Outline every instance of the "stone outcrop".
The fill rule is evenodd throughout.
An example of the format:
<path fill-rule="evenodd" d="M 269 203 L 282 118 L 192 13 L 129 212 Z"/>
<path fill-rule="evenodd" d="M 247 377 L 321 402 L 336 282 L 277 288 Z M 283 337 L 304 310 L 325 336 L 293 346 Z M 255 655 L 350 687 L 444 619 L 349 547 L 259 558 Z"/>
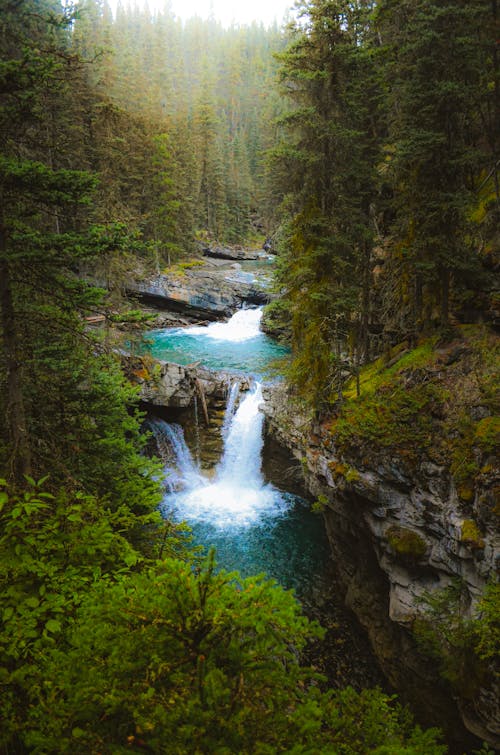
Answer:
<path fill-rule="evenodd" d="M 234 275 L 229 275 L 227 270 L 199 267 L 195 267 L 175 274 L 161 274 L 151 279 L 131 282 L 127 286 L 128 293 L 137 296 L 146 303 L 161 308 L 204 319 L 213 320 L 229 316 L 244 304 L 263 304 L 269 302 L 269 295 L 255 280 L 247 281 L 243 280 Z"/>
<path fill-rule="evenodd" d="M 497 572 L 500 555 L 500 543 L 497 517 L 483 514 L 480 533 L 469 526 L 449 470 L 423 455 L 416 468 L 409 468 L 403 457 L 386 449 L 378 449 L 371 456 L 355 450 L 347 454 L 338 447 L 328 425 L 307 418 L 291 400 L 285 385 L 266 389 L 264 406 L 268 433 L 291 451 L 301 464 L 307 488 L 321 503 L 332 549 L 346 593 L 346 600 L 368 632 L 372 645 L 389 680 L 417 712 L 424 723 L 438 725 L 445 719 L 456 736 L 457 751 L 463 752 L 464 745 L 477 746 L 473 739 L 467 743 L 467 732 L 495 746 L 500 745 L 500 714 L 494 676 L 476 687 L 471 695 L 459 697 L 456 707 L 449 689 L 437 673 L 436 666 L 422 656 L 411 630 L 414 620 L 422 610 L 422 599 L 425 594 L 446 587 L 458 578 L 468 599 L 471 612 L 487 581 Z M 474 515 L 479 516 L 480 507 L 494 509 L 494 480 L 485 474 L 482 488 L 476 492 Z"/>
<path fill-rule="evenodd" d="M 123 355 L 122 359 L 127 377 L 140 388 L 139 397 L 141 401 L 154 407 L 186 408 L 192 405 L 195 396 L 210 402 L 212 400 L 225 400 L 230 385 L 234 377 L 231 373 L 206 369 L 195 364 L 186 366 L 154 359 L 147 356 L 140 357 Z M 242 377 L 240 381 L 240 387 L 242 391 L 249 389 L 249 381 Z"/>
<path fill-rule="evenodd" d="M 202 247 L 202 252 L 204 256 L 213 258 L 236 261 L 249 260 L 257 260 L 259 257 L 259 251 L 246 249 L 240 246 L 228 247 L 224 247 L 207 245 Z"/>

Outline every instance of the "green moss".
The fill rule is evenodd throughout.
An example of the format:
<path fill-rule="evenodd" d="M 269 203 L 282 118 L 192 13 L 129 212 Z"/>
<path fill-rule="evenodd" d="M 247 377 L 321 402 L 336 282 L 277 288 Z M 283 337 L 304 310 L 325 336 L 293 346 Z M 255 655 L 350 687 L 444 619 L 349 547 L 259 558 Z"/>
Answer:
<path fill-rule="evenodd" d="M 475 493 L 474 494 L 475 489 L 473 481 L 467 480 L 460 485 L 459 485 L 457 489 L 457 493 L 461 501 L 467 503 L 473 502 Z"/>
<path fill-rule="evenodd" d="M 457 328 L 458 337 L 450 344 L 428 339 L 409 352 L 404 342 L 388 354 L 362 369 L 360 377 L 361 397 L 355 397 L 355 380 L 350 381 L 344 395 L 346 399 L 339 416 L 333 418 L 331 429 L 341 449 L 348 453 L 360 448 L 367 458 L 384 449 L 390 449 L 409 465 L 415 465 L 424 452 L 449 469 L 454 479 L 460 500 L 469 504 L 475 497 L 477 479 L 488 460 L 482 455 L 492 453 L 500 442 L 500 419 L 494 414 L 498 412 L 497 368 L 498 358 L 498 343 L 493 334 L 483 327 L 470 325 Z M 491 415 L 477 421 L 475 409 L 480 405 Z"/>
<path fill-rule="evenodd" d="M 315 513 L 323 513 L 327 507 L 329 503 L 327 497 L 323 495 L 319 495 L 316 501 L 311 505 L 311 511 Z"/>
<path fill-rule="evenodd" d="M 468 502 L 472 500 L 474 496 L 474 485 L 476 478 L 480 473 L 480 469 L 473 450 L 474 445 L 473 441 L 474 437 L 474 423 L 470 418 L 462 413 L 456 417 L 452 428 L 453 436 L 449 443 L 450 461 L 450 470 L 456 485 L 458 494 L 462 501 Z"/>
<path fill-rule="evenodd" d="M 163 274 L 170 276 L 185 276 L 187 270 L 196 268 L 204 266 L 205 264 L 204 260 L 197 258 L 181 262 L 177 262 L 171 265 L 163 270 Z"/>
<path fill-rule="evenodd" d="M 409 529 L 402 527 L 394 526 L 389 528 L 386 534 L 387 540 L 394 553 L 406 560 L 417 561 L 426 553 L 427 546 L 424 540 L 415 532 Z"/>
<path fill-rule="evenodd" d="M 361 394 L 373 394 L 393 380 L 393 378 L 410 369 L 417 369 L 429 365 L 435 358 L 435 350 L 436 338 L 427 339 L 414 349 L 408 351 L 406 342 L 393 347 L 390 351 L 378 359 L 362 368 L 360 375 L 360 386 Z M 356 381 L 353 377 L 346 385 L 344 392 L 345 398 L 356 398 Z M 392 364 L 391 363 L 399 354 L 401 354 L 400 358 Z"/>
<path fill-rule="evenodd" d="M 345 477 L 346 481 L 350 483 L 358 481 L 360 479 L 360 475 L 358 471 L 355 469 L 351 467 L 349 467 L 346 472 Z"/>
<path fill-rule="evenodd" d="M 486 417 L 478 422 L 476 426 L 474 440 L 481 448 L 481 449 L 489 452 L 494 450 L 500 446 L 500 417 Z"/>
<path fill-rule="evenodd" d="M 343 396 L 347 399 L 340 417 L 333 423 L 332 430 L 344 447 L 369 443 L 374 447 L 397 448 L 415 459 L 422 450 L 429 447 L 432 437 L 432 417 L 434 408 L 445 400 L 445 392 L 442 387 L 428 381 L 425 370 L 433 365 L 437 357 L 435 350 L 436 338 L 428 339 L 409 352 L 406 343 L 401 344 L 382 357 L 361 370 L 360 379 L 361 396 L 357 397 L 354 377 L 348 384 Z"/>
<path fill-rule="evenodd" d="M 193 260 L 182 262 L 177 263 L 177 267 L 181 269 L 181 270 L 185 270 L 194 268 L 202 266 L 204 266 L 205 262 L 201 259 L 193 259 Z"/>
<path fill-rule="evenodd" d="M 463 522 L 461 529 L 461 541 L 466 544 L 474 548 L 480 549 L 484 548 L 485 543 L 482 537 L 482 534 L 477 525 L 472 519 L 468 519 Z"/>
<path fill-rule="evenodd" d="M 380 447 L 406 447 L 415 453 L 431 444 L 431 406 L 437 397 L 432 385 L 421 385 L 407 389 L 401 384 L 392 384 L 390 392 L 381 388 L 374 395 L 362 395 L 358 400 L 352 400 L 347 403 L 341 416 L 334 425 L 336 435 L 341 445 L 349 445 L 368 441 Z"/>

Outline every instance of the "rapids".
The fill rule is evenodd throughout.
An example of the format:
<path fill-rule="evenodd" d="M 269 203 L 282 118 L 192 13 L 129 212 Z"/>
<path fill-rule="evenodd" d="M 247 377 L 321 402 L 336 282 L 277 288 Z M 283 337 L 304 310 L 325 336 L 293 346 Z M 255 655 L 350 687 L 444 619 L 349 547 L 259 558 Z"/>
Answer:
<path fill-rule="evenodd" d="M 262 308 L 249 308 L 237 311 L 227 322 L 215 322 L 205 326 L 194 326 L 183 328 L 170 328 L 150 331 L 147 335 L 147 344 L 145 348 L 153 357 L 185 365 L 195 362 L 212 369 L 221 369 L 240 373 L 249 373 L 263 378 L 269 374 L 272 361 L 289 353 L 288 347 L 279 344 L 262 332 L 259 327 L 263 312 Z"/>

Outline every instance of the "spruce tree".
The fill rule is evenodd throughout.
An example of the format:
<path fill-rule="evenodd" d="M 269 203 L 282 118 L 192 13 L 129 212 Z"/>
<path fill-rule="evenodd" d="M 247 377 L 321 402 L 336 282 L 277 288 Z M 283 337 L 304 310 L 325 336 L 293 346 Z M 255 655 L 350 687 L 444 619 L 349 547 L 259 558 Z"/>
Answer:
<path fill-rule="evenodd" d="M 281 120 L 286 138 L 274 152 L 274 161 L 283 197 L 283 213 L 289 217 L 281 274 L 291 306 L 294 343 L 293 379 L 301 390 L 316 407 L 341 389 L 343 371 L 355 369 L 360 362 L 368 357 L 368 332 L 370 315 L 369 282 L 374 229 L 370 212 L 375 190 L 374 168 L 378 145 L 377 119 L 376 112 L 378 92 L 372 61 L 361 44 L 367 27 L 366 3 L 317 2 L 301 5 L 302 20 L 292 28 L 292 41 L 287 51 L 282 54 L 281 84 L 293 105 Z"/>
<path fill-rule="evenodd" d="M 479 75 L 483 53 L 478 31 L 483 17 L 481 3 L 458 0 L 437 3 L 432 0 L 389 2 L 380 3 L 378 19 L 380 33 L 387 47 L 387 83 L 390 93 L 390 138 L 388 156 L 392 167 L 397 219 L 395 228 L 410 270 L 411 282 L 408 294 L 413 302 L 413 331 L 417 333 L 433 324 L 446 328 L 449 322 L 451 297 L 462 286 L 473 286 L 479 271 L 478 259 L 468 240 L 468 212 L 473 202 L 474 176 L 479 160 L 478 142 L 477 99 L 480 89 Z"/>

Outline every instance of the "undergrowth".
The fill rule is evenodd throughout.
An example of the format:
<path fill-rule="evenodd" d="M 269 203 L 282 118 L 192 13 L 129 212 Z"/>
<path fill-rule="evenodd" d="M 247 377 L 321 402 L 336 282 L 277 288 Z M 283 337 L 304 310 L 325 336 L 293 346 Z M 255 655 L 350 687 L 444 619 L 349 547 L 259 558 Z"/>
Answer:
<path fill-rule="evenodd" d="M 460 338 L 446 344 L 439 343 L 436 337 L 425 340 L 411 351 L 403 344 L 362 369 L 359 380 L 361 395 L 357 398 L 355 379 L 350 380 L 344 391 L 345 402 L 336 416 L 330 423 L 331 431 L 342 451 L 360 449 L 365 456 L 390 449 L 414 463 L 425 452 L 433 461 L 448 467 L 455 481 L 459 496 L 465 504 L 474 498 L 477 477 L 495 467 L 491 458 L 500 441 L 500 421 L 498 417 L 498 390 L 496 376 L 496 366 L 498 362 L 498 344 L 493 334 L 478 326 L 463 326 L 459 332 Z"/>

